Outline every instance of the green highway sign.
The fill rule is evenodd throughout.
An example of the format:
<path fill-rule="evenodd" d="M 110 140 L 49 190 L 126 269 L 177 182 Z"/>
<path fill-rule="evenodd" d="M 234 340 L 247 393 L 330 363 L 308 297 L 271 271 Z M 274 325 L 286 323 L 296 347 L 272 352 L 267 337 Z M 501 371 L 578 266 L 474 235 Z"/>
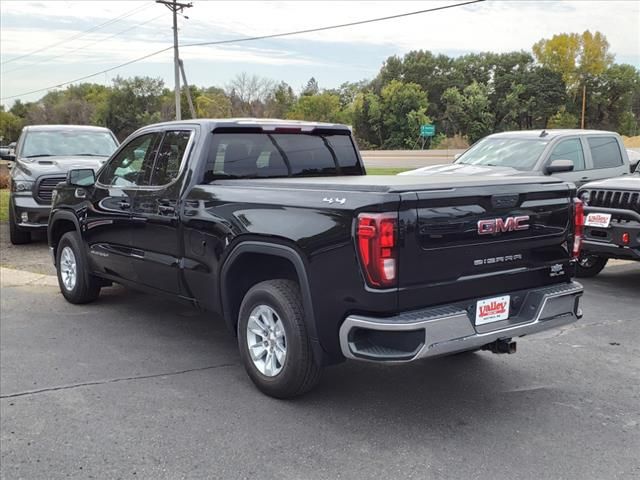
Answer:
<path fill-rule="evenodd" d="M 420 136 L 425 137 L 430 137 L 435 135 L 435 125 L 427 124 L 423 125 L 421 125 L 420 130 Z"/>

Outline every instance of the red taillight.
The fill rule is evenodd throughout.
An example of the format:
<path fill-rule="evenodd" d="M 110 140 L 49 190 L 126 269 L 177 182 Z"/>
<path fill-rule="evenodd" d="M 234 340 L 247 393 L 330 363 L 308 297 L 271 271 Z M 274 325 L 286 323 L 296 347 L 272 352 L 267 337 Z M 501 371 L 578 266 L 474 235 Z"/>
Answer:
<path fill-rule="evenodd" d="M 575 260 L 579 258 L 582 245 L 584 230 L 584 205 L 583 201 L 577 198 L 574 198 L 574 240 L 572 252 L 572 256 Z"/>
<path fill-rule="evenodd" d="M 628 245 L 630 242 L 630 235 L 628 232 L 624 232 L 622 235 L 621 239 L 623 245 Z"/>
<path fill-rule="evenodd" d="M 397 214 L 391 213 L 367 213 L 358 215 L 358 220 L 356 236 L 359 256 L 368 284 L 373 287 L 389 288 L 395 286 L 397 282 L 397 260 L 396 255 L 397 239 Z"/>

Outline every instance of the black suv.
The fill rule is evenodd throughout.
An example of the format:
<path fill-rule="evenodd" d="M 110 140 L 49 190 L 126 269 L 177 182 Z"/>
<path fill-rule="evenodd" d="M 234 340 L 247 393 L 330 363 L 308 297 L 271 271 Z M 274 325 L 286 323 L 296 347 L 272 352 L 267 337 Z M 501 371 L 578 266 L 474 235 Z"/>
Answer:
<path fill-rule="evenodd" d="M 584 239 L 583 250 L 577 266 L 577 275 L 583 277 L 589 277 L 597 275 L 605 266 L 609 258 L 613 258 L 640 261 L 640 163 L 633 174 L 626 176 L 588 183 L 579 190 L 579 196 L 585 202 L 584 233 Z"/>
<path fill-rule="evenodd" d="M 17 143 L 15 154 L 15 163 L 11 171 L 9 210 L 10 239 L 12 244 L 23 244 L 31 241 L 31 232 L 46 229 L 49 216 L 53 190 L 58 183 L 66 179 L 67 171 L 74 168 L 85 168 L 98 169 L 118 147 L 118 141 L 110 130 L 100 127 L 69 125 L 35 125 L 24 127 Z"/>

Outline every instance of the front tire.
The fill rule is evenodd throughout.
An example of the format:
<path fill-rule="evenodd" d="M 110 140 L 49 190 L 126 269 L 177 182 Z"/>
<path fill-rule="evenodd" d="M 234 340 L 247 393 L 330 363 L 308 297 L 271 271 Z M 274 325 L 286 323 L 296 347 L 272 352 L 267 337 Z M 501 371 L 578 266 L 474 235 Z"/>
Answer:
<path fill-rule="evenodd" d="M 258 389 L 267 395 L 282 399 L 297 396 L 307 392 L 317 384 L 322 368 L 316 363 L 304 321 L 304 314 L 299 287 L 294 281 L 279 279 L 261 282 L 252 287 L 245 296 L 241 305 L 238 324 L 238 340 L 241 359 L 249 376 Z"/>
<path fill-rule="evenodd" d="M 593 277 L 602 271 L 608 262 L 608 258 L 599 256 L 597 255 L 581 254 L 576 267 L 576 276 L 583 278 Z"/>
<path fill-rule="evenodd" d="M 14 245 L 18 245 L 30 243 L 31 239 L 31 232 L 23 230 L 18 226 L 15 218 L 13 205 L 10 202 L 9 207 L 9 224 L 10 242 Z"/>
<path fill-rule="evenodd" d="M 57 245 L 56 260 L 57 274 L 59 286 L 62 294 L 68 302 L 75 304 L 80 304 L 92 302 L 99 296 L 101 285 L 99 279 L 89 274 L 88 266 L 83 255 L 80 237 L 76 232 L 67 232 L 62 237 Z"/>

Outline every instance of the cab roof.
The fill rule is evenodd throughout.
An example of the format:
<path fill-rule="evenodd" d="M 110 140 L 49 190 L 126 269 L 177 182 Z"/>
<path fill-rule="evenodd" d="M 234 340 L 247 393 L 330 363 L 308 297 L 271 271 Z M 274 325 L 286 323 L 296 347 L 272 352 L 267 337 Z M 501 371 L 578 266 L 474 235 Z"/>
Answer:
<path fill-rule="evenodd" d="M 351 131 L 350 127 L 346 125 L 334 123 L 317 122 L 296 120 L 253 118 L 226 118 L 224 119 L 192 119 L 159 123 L 145 127 L 161 127 L 177 125 L 199 125 L 205 129 L 213 130 L 219 128 L 262 128 L 266 130 L 273 130 L 277 128 L 292 128 L 299 129 L 303 131 L 311 131 L 315 129 L 349 131 Z"/>
<path fill-rule="evenodd" d="M 619 135 L 615 132 L 600 130 L 565 129 L 543 129 L 541 130 L 509 131 L 497 133 L 488 136 L 491 138 L 512 138 L 531 139 L 544 138 L 548 140 L 559 137 L 567 136 L 596 135 L 600 134 Z"/>
<path fill-rule="evenodd" d="M 29 125 L 24 127 L 24 131 L 49 131 L 72 130 L 83 130 L 98 131 L 111 132 L 108 128 L 104 127 L 87 125 L 73 125 L 59 124 L 57 125 Z"/>

